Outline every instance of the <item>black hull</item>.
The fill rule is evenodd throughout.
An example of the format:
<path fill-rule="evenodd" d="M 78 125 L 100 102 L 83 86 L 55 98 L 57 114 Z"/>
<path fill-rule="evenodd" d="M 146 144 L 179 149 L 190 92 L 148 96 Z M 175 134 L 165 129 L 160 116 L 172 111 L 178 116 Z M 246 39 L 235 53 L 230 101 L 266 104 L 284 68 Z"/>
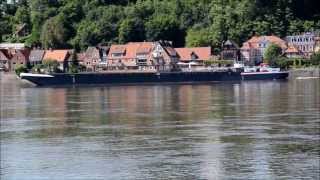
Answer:
<path fill-rule="evenodd" d="M 260 72 L 262 73 L 241 73 L 242 79 L 243 80 L 278 80 L 287 79 L 289 74 L 288 72 L 277 72 L 271 73 L 265 72 L 267 73 Z"/>
<path fill-rule="evenodd" d="M 280 75 L 276 74 L 274 75 L 260 76 L 255 77 L 251 76 L 244 76 L 239 72 L 227 71 L 229 72 L 179 72 L 157 73 L 90 73 L 68 74 L 51 74 L 51 77 L 46 75 L 42 76 L 34 76 L 31 74 L 26 75 L 22 75 L 21 78 L 29 81 L 39 86 L 46 86 L 81 85 L 85 85 L 124 84 L 130 84 L 153 83 L 178 83 L 211 82 L 236 81 L 247 80 L 286 79 L 288 75 Z"/>

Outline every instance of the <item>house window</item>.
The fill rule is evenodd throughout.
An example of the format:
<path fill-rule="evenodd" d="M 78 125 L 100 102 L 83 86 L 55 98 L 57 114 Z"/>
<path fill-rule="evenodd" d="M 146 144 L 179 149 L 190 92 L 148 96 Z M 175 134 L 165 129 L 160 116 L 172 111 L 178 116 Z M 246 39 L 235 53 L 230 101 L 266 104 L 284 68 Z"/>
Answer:
<path fill-rule="evenodd" d="M 122 55 L 122 53 L 114 53 L 113 52 L 112 57 L 121 57 Z"/>
<path fill-rule="evenodd" d="M 20 64 L 23 64 L 23 62 L 20 62 Z"/>
<path fill-rule="evenodd" d="M 16 63 L 17 62 L 13 62 L 14 66 Z"/>

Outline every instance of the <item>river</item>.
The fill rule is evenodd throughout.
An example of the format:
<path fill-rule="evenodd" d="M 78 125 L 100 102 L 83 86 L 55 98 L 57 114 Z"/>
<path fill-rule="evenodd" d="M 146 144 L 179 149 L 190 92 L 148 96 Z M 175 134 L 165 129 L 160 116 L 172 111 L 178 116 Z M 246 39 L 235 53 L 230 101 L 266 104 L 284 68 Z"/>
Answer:
<path fill-rule="evenodd" d="M 280 81 L 259 81 L 236 83 L 223 83 L 172 85 L 149 85 L 127 86 L 41 88 L 24 86 L 10 78 L 1 78 L 1 179 L 78 179 L 224 179 L 320 179 L 320 83 L 319 79 Z"/>

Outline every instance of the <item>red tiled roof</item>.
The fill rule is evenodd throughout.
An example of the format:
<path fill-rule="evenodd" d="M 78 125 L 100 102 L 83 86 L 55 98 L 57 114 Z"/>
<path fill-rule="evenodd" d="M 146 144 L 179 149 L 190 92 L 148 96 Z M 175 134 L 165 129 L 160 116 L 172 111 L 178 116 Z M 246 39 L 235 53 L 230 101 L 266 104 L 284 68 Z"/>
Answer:
<path fill-rule="evenodd" d="M 139 46 L 136 52 L 138 54 L 147 54 L 151 52 L 153 47 L 153 43 L 151 42 L 142 42 L 138 44 L 140 45 Z"/>
<path fill-rule="evenodd" d="M 124 55 L 118 58 L 125 59 L 132 59 L 136 58 L 136 54 L 139 53 L 150 53 L 153 47 L 153 43 L 151 42 L 131 42 L 124 45 L 112 45 L 110 48 L 109 52 L 108 57 L 112 59 L 114 59 L 116 58 L 111 56 L 113 55 L 111 54 L 120 53 Z"/>
<path fill-rule="evenodd" d="M 56 60 L 59 62 L 63 62 L 64 61 L 68 58 L 69 54 L 69 50 L 47 50 L 45 53 L 45 54 L 43 59 L 45 60 L 49 59 Z"/>
<path fill-rule="evenodd" d="M 175 48 L 176 51 L 180 57 L 180 60 L 183 61 L 188 61 L 192 60 L 192 58 L 191 56 L 193 52 L 198 58 L 196 59 L 203 60 L 209 60 L 211 56 L 211 47 L 197 47 L 195 48 Z"/>
<path fill-rule="evenodd" d="M 282 49 L 287 49 L 286 42 L 280 38 L 276 36 L 272 35 L 273 36 L 254 36 L 250 39 L 244 43 L 241 49 L 260 48 L 259 47 L 259 43 L 262 41 L 268 41 L 275 44 L 279 45 Z"/>
<path fill-rule="evenodd" d="M 166 53 L 167 52 L 169 56 L 173 57 L 177 56 L 177 51 L 172 47 L 167 46 L 163 48 L 165 49 Z"/>
<path fill-rule="evenodd" d="M 126 45 L 112 45 L 110 49 L 110 51 L 112 54 L 115 53 L 120 53 L 124 54 L 126 49 Z"/>

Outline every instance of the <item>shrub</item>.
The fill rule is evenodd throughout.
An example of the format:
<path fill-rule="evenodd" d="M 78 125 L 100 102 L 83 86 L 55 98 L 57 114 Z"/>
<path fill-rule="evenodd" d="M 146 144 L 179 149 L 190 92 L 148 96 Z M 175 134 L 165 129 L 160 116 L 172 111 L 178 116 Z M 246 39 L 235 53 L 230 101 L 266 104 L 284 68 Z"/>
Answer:
<path fill-rule="evenodd" d="M 231 60 L 207 60 L 209 61 L 204 61 L 205 66 L 210 66 L 215 64 L 217 65 L 228 66 L 233 65 L 234 62 Z"/>
<path fill-rule="evenodd" d="M 44 69 L 44 65 L 42 64 L 37 64 L 32 67 L 32 72 L 35 73 L 41 73 L 41 70 Z"/>
<path fill-rule="evenodd" d="M 283 69 L 288 69 L 292 66 L 294 62 L 293 61 L 295 60 L 284 57 L 280 57 L 278 58 L 277 59 L 275 63 L 275 66 L 280 68 Z"/>
<path fill-rule="evenodd" d="M 313 65 L 317 66 L 320 65 L 320 52 L 316 52 L 318 53 L 313 54 L 310 59 L 310 63 Z"/>
<path fill-rule="evenodd" d="M 44 69 L 46 69 L 47 72 L 53 72 L 55 73 L 60 72 L 59 68 L 58 70 L 59 64 L 56 60 L 47 59 L 43 61 L 43 65 Z"/>
<path fill-rule="evenodd" d="M 77 66 L 72 64 L 69 69 L 69 73 L 73 73 L 74 74 L 79 72 L 79 67 Z"/>
<path fill-rule="evenodd" d="M 27 73 L 28 71 L 27 67 L 24 65 L 20 65 L 15 68 L 15 72 L 19 77 L 21 73 Z"/>

